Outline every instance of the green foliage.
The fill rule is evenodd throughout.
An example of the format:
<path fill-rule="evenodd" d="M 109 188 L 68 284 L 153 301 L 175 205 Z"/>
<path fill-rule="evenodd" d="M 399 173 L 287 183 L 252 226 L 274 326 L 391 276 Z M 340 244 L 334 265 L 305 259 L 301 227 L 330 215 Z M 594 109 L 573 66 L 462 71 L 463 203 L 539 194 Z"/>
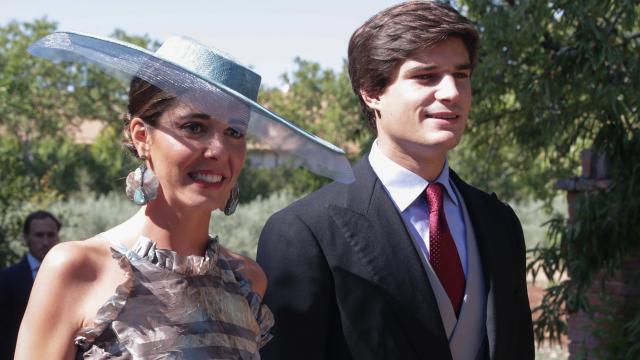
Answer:
<path fill-rule="evenodd" d="M 44 207 L 57 196 L 56 192 L 49 189 L 47 178 L 37 179 L 28 175 L 28 170 L 20 152 L 20 145 L 17 140 L 9 137 L 0 137 L 0 169 L 2 169 L 2 176 L 0 176 L 0 267 L 15 263 L 24 249 L 21 234 L 22 224 L 27 214 L 39 207 Z"/>
<path fill-rule="evenodd" d="M 360 114 L 359 103 L 351 88 L 346 63 L 340 72 L 335 72 L 329 69 L 323 69 L 316 63 L 297 58 L 295 60 L 296 68 L 291 73 L 283 75 L 284 89 L 272 88 L 263 88 L 259 94 L 260 102 L 273 111 L 306 129 L 343 148 L 351 160 L 359 158 L 362 152 L 368 151 L 372 138 L 366 122 Z M 259 196 L 265 197 L 275 192 L 286 190 L 295 195 L 301 195 L 312 191 L 329 182 L 329 180 L 315 175 L 308 170 L 284 165 L 274 168 L 260 168 L 247 164 L 240 177 L 241 201 L 250 201 Z"/>
<path fill-rule="evenodd" d="M 566 272 L 572 275 L 570 280 L 565 280 L 558 285 L 558 295 L 551 293 L 540 308 L 534 310 L 547 314 L 563 315 L 567 312 L 584 311 L 595 313 L 599 310 L 591 308 L 585 294 L 601 275 L 605 280 L 614 276 L 630 256 L 637 256 L 640 236 L 640 199 L 638 195 L 640 180 L 640 165 L 636 158 L 640 152 L 640 131 L 635 131 L 622 141 L 608 142 L 612 184 L 608 189 L 582 194 L 576 199 L 575 218 L 570 225 L 563 217 L 554 218 L 550 223 L 550 246 L 537 248 L 528 269 L 533 273 L 543 271 L 550 279 Z M 640 304 L 635 302 L 630 310 L 625 311 L 626 318 L 619 317 L 615 314 L 608 318 L 599 318 L 602 326 L 613 327 L 622 332 L 625 339 L 630 339 L 628 343 L 629 354 L 622 358 L 636 359 L 640 354 L 640 347 L 631 347 L 640 337 L 640 329 L 637 325 L 640 321 Z M 536 324 L 537 335 L 541 336 L 547 331 L 558 335 L 561 330 L 550 317 L 541 317 Z M 620 340 L 614 337 L 606 339 L 612 347 L 599 350 L 604 354 L 608 349 L 615 352 L 619 347 Z M 640 287 L 640 277 L 630 278 L 632 286 Z M 621 322 L 614 326 L 608 324 L 615 318 Z M 595 144 L 601 144 L 599 138 Z M 619 358 L 608 355 L 604 357 Z"/>
<path fill-rule="evenodd" d="M 591 145 L 605 125 L 619 123 L 628 131 L 637 126 L 638 98 L 640 67 L 638 63 L 638 1 L 605 1 L 595 0 L 576 2 L 554 1 L 516 1 L 500 2 L 486 1 L 463 1 L 469 17 L 476 21 L 482 31 L 482 45 L 480 63 L 474 73 L 474 105 L 467 134 L 459 156 L 460 171 L 474 183 L 486 184 L 491 188 L 501 189 L 501 197 L 511 198 L 532 195 L 541 198 L 552 198 L 554 180 L 570 176 L 577 166 L 579 152 Z"/>
<path fill-rule="evenodd" d="M 66 200 L 58 201 L 50 205 L 47 209 L 57 215 L 63 224 L 60 235 L 61 241 L 69 241 L 86 239 L 110 228 L 124 221 L 133 215 L 139 208 L 123 195 L 121 191 L 104 195 L 74 196 Z M 227 217 L 218 211 L 213 212 L 210 226 L 210 233 L 218 235 L 222 244 L 232 250 L 254 258 L 260 232 L 269 216 L 292 202 L 296 197 L 289 192 L 274 193 L 265 198 L 258 198 L 253 201 L 239 205 L 235 214 Z"/>
<path fill-rule="evenodd" d="M 21 248 L 15 244 L 20 237 L 19 224 L 28 212 L 26 208 L 22 212 L 17 208 L 26 203 L 43 206 L 59 196 L 68 196 L 74 192 L 86 189 L 103 193 L 122 186 L 119 180 L 131 165 L 118 149 L 119 139 L 120 115 L 125 109 L 128 85 L 90 66 L 66 63 L 55 64 L 28 54 L 27 48 L 32 42 L 56 29 L 56 24 L 40 18 L 31 23 L 12 22 L 0 28 L 0 158 L 3 174 L 0 178 L 0 243 L 0 265 L 15 259 Z M 71 132 L 85 119 L 100 119 L 108 125 L 96 143 L 91 145 L 77 144 Z M 112 36 L 155 49 L 158 45 L 147 37 L 130 36 L 117 29 Z"/>
<path fill-rule="evenodd" d="M 303 168 L 299 168 L 282 166 L 272 168 L 260 167 L 253 167 L 249 165 L 244 167 L 239 177 L 238 182 L 240 189 L 240 202 L 245 203 L 261 197 L 268 197 L 272 194 L 284 191 L 288 192 L 296 196 L 300 196 L 317 189 L 331 180 L 318 176 Z"/>
<path fill-rule="evenodd" d="M 261 90 L 260 101 L 272 110 L 306 129 L 347 150 L 350 156 L 354 157 L 360 154 L 356 151 L 348 151 L 352 149 L 360 150 L 362 145 L 370 141 L 371 135 L 366 122 L 360 114 L 358 99 L 353 93 L 348 76 L 347 65 L 345 61 L 341 72 L 337 73 L 329 69 L 322 69 L 319 64 L 296 58 L 296 68 L 292 73 L 283 75 L 286 91 L 274 88 Z"/>
<path fill-rule="evenodd" d="M 122 144 L 122 131 L 115 129 L 122 127 L 119 123 L 117 126 L 107 126 L 92 144 L 88 145 L 88 155 L 85 165 L 87 173 L 84 174 L 86 178 L 84 188 L 89 191 L 101 194 L 105 194 L 112 191 L 123 191 L 126 177 L 129 171 L 136 168 L 138 164 L 134 158 Z"/>
<path fill-rule="evenodd" d="M 546 224 L 550 215 L 555 214 L 565 217 L 567 212 L 566 197 L 558 196 L 551 202 L 550 207 L 544 201 L 538 200 L 530 200 L 510 203 L 510 204 L 521 222 L 527 249 L 531 249 L 537 246 L 546 246 Z"/>
<path fill-rule="evenodd" d="M 640 307 L 637 299 L 632 299 L 632 302 L 619 311 L 611 311 L 611 309 L 616 309 L 620 306 L 610 294 L 604 292 L 599 295 L 599 304 L 591 308 L 592 320 L 599 326 L 593 330 L 593 334 L 602 344 L 594 349 L 594 354 L 597 358 L 606 359 L 637 359 L 640 352 L 640 339 L 637 327 L 640 316 L 623 326 L 619 326 L 635 315 L 632 311 L 637 311 Z"/>
<path fill-rule="evenodd" d="M 612 186 L 608 189 L 582 195 L 577 201 L 575 218 L 570 225 L 562 216 L 550 220 L 550 245 L 535 249 L 529 269 L 534 275 L 541 270 L 553 279 L 568 271 L 572 278 L 553 285 L 538 310 L 541 316 L 535 325 L 539 340 L 546 334 L 558 336 L 566 331 L 566 325 L 557 319 L 568 311 L 590 310 L 584 293 L 600 272 L 610 276 L 621 267 L 625 256 L 637 250 L 640 237 L 640 177 L 638 167 L 640 160 L 640 97 L 640 89 L 640 3 L 629 0 L 610 1 L 588 0 L 578 2 L 556 1 L 481 1 L 463 1 L 465 11 L 481 28 L 483 43 L 479 65 L 474 73 L 475 104 L 464 146 L 458 155 L 465 177 L 488 186 L 507 190 L 507 197 L 533 196 L 550 201 L 553 197 L 553 185 L 556 180 L 570 176 L 576 170 L 581 150 L 591 147 L 608 159 Z M 637 308 L 633 316 L 617 320 L 625 338 L 637 341 L 639 317 Z M 637 347 L 621 358 L 640 358 Z M 610 353 L 603 352 L 603 357 L 614 357 L 616 345 L 611 342 Z"/>
<path fill-rule="evenodd" d="M 222 245 L 233 251 L 255 259 L 258 241 L 260 233 L 269 216 L 286 206 L 297 198 L 288 191 L 273 193 L 264 199 L 260 197 L 248 203 L 239 205 L 236 212 L 230 216 L 225 216 L 221 211 L 215 211 L 212 215 L 210 226 L 210 233 L 218 235 Z"/>
<path fill-rule="evenodd" d="M 139 208 L 134 204 L 124 195 L 124 191 L 116 191 L 103 195 L 97 195 L 90 193 L 86 195 L 75 195 L 63 201 L 58 201 L 50 206 L 49 211 L 58 216 L 63 225 L 60 234 L 61 241 L 80 240 L 86 239 L 106 230 L 124 221 L 135 214 Z"/>

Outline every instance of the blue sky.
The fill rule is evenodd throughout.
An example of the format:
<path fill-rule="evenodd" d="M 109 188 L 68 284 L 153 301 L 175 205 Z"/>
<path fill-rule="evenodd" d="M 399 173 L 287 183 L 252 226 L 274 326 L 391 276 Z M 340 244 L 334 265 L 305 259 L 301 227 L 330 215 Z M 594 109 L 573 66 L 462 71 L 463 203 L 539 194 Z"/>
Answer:
<path fill-rule="evenodd" d="M 339 70 L 346 55 L 347 44 L 352 32 L 368 18 L 380 10 L 399 2 L 388 0 L 341 0 L 308 1 L 278 0 L 253 1 L 185 0 L 180 1 L 118 0 L 97 1 L 89 0 L 0 0 L 0 25 L 6 25 L 10 20 L 29 21 L 46 16 L 48 20 L 57 22 L 60 30 L 72 30 L 106 36 L 118 27 L 133 35 L 147 34 L 152 38 L 162 41 L 172 34 L 186 35 L 227 52 L 245 64 L 253 67 L 263 78 L 263 84 L 270 86 L 281 86 L 280 74 L 293 70 L 293 60 L 296 56 L 319 63 L 324 67 Z"/>

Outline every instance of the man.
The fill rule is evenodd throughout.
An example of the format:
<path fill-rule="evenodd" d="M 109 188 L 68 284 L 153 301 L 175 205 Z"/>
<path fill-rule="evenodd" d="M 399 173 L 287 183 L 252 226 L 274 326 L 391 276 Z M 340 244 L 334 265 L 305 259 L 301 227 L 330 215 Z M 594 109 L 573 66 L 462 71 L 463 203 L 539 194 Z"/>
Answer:
<path fill-rule="evenodd" d="M 269 359 L 534 359 L 532 325 L 525 280 L 525 248 L 521 226 L 514 212 L 493 194 L 489 195 L 465 183 L 449 167 L 446 154 L 460 142 L 471 106 L 471 75 L 476 59 L 478 35 L 471 23 L 447 4 L 417 1 L 396 5 L 377 14 L 356 30 L 350 41 L 348 54 L 349 72 L 353 88 L 360 99 L 363 111 L 378 132 L 369 154 L 355 166 L 356 181 L 351 185 L 330 184 L 272 216 L 261 233 L 257 259 L 267 275 L 269 284 L 264 300 L 274 313 L 276 321 L 272 341 L 264 347 L 263 357 Z"/>
<path fill-rule="evenodd" d="M 46 211 L 37 211 L 28 215 L 23 224 L 23 236 L 29 251 L 18 264 L 0 270 L 0 316 L 3 325 L 0 330 L 0 359 L 13 359 L 14 350 L 21 321 L 29 299 L 29 295 L 38 269 L 44 257 L 51 248 L 59 242 L 58 234 L 61 227 L 59 220 L 53 215 Z"/>

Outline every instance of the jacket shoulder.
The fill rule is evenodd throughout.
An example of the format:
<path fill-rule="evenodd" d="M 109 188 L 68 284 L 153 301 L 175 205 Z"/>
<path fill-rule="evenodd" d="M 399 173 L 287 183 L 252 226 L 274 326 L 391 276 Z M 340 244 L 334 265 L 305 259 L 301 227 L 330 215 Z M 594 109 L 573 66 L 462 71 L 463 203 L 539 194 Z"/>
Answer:
<path fill-rule="evenodd" d="M 319 189 L 312 192 L 295 201 L 277 213 L 292 214 L 297 214 L 302 215 L 311 213 L 322 212 L 330 205 L 344 205 L 348 192 L 349 185 L 347 185 L 334 182 L 323 186 Z"/>
<path fill-rule="evenodd" d="M 510 210 L 511 208 L 509 204 L 499 198 L 496 192 L 488 192 L 469 184 L 463 180 L 456 174 L 452 172 L 452 178 L 455 184 L 462 193 L 467 197 L 472 197 L 490 205 L 495 206 L 503 210 Z"/>
<path fill-rule="evenodd" d="M 30 274 L 31 270 L 27 259 L 25 255 L 19 262 L 4 268 L 0 269 L 0 277 L 5 278 L 11 278 L 16 276 L 21 273 L 28 271 Z"/>

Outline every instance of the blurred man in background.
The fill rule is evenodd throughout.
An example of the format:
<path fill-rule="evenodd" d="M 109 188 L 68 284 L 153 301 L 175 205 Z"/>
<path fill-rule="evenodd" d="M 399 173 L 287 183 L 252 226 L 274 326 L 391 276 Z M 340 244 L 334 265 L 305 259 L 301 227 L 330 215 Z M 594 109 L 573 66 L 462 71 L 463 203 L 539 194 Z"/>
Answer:
<path fill-rule="evenodd" d="M 38 270 L 43 259 L 49 250 L 60 241 L 58 236 L 61 226 L 59 220 L 52 214 L 46 211 L 37 211 L 28 215 L 23 226 L 23 237 L 28 248 L 28 252 L 19 263 L 0 270 L 0 318 L 2 322 L 0 329 L 0 359 L 13 359 L 15 345 L 20 324 L 28 302 L 31 289 Z"/>

